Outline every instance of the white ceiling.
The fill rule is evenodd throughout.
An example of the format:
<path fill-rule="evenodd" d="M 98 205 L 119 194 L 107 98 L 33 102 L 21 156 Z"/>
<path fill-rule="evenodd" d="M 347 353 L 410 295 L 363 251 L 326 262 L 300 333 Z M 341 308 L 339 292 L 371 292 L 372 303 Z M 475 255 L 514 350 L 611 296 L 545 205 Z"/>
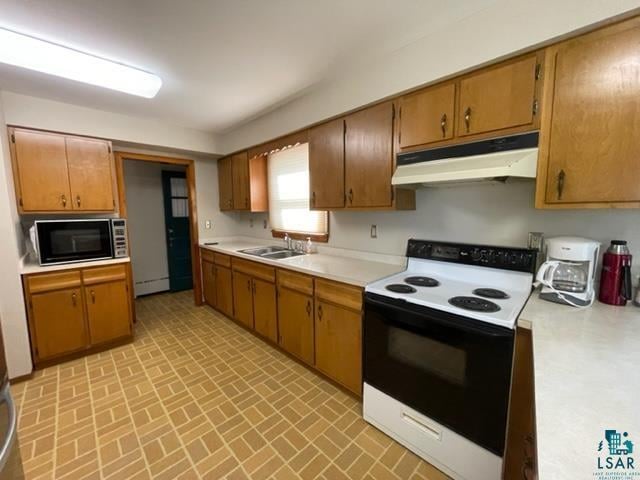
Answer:
<path fill-rule="evenodd" d="M 218 133 L 222 133 L 302 94 L 320 83 L 336 76 L 343 67 L 365 62 L 369 58 L 396 49 L 425 35 L 435 28 L 444 32 L 442 46 L 455 39 L 455 31 L 446 32 L 446 27 L 491 4 L 494 0 L 445 1 L 439 0 L 109 0 L 0 0 L 0 26 L 72 47 L 156 73 L 163 79 L 163 87 L 154 99 L 148 100 L 0 64 L 0 89 L 126 114 L 159 118 L 168 123 Z"/>

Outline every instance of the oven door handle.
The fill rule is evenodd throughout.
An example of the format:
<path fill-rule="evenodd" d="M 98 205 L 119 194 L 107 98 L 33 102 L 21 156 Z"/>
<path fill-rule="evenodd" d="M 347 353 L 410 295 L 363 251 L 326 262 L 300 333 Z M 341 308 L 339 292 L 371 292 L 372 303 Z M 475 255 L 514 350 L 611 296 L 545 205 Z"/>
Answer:
<path fill-rule="evenodd" d="M 404 300 L 387 298 L 381 299 L 373 298 L 372 294 L 365 295 L 365 305 L 368 304 L 407 313 L 412 316 L 420 316 L 425 323 L 438 325 L 449 329 L 487 336 L 496 338 L 505 337 L 511 337 L 515 334 L 513 330 L 476 320 L 460 318 L 456 315 L 422 306 L 413 306 Z M 383 315 L 382 319 L 385 323 L 394 325 L 405 330 L 412 330 L 421 333 L 421 326 L 417 325 L 401 320 L 398 315 L 394 315 L 393 320 Z"/>

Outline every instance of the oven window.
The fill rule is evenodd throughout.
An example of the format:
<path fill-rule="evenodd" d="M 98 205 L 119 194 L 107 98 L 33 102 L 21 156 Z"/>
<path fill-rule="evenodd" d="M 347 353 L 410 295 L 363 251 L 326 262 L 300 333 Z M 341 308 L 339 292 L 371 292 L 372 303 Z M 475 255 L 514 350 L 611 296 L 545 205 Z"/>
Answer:
<path fill-rule="evenodd" d="M 464 350 L 430 338 L 420 336 L 406 330 L 390 327 L 388 333 L 388 353 L 392 360 L 419 370 L 429 375 L 434 375 L 448 382 L 462 387 L 465 383 L 466 373 L 467 355 Z"/>

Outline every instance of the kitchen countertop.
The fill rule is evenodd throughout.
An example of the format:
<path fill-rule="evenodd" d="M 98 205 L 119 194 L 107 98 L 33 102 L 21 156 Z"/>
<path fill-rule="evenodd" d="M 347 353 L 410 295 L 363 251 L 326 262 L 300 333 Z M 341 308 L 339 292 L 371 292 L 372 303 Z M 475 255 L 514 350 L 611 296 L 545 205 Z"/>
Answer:
<path fill-rule="evenodd" d="M 241 250 L 272 245 L 274 242 L 255 240 L 232 240 L 222 240 L 216 245 L 207 245 L 201 244 L 201 247 L 221 253 L 232 255 L 249 260 L 341 282 L 363 287 L 375 280 L 403 271 L 405 268 L 404 264 L 382 262 L 374 260 L 377 254 L 371 254 L 371 260 L 365 258 L 363 252 L 357 252 L 358 258 L 341 255 L 334 255 L 322 252 L 277 260 L 268 259 L 239 252 Z"/>
<path fill-rule="evenodd" d="M 114 258 L 100 260 L 80 262 L 63 264 L 42 266 L 35 260 L 31 257 L 27 256 L 21 260 L 19 267 L 19 274 L 31 274 L 72 269 L 86 268 L 123 263 L 130 263 L 130 257 Z"/>
<path fill-rule="evenodd" d="M 538 473 L 540 480 L 590 478 L 598 471 L 598 454 L 604 459 L 607 455 L 606 440 L 602 452 L 597 452 L 599 443 L 604 440 L 605 428 L 629 433 L 629 438 L 635 445 L 640 446 L 640 409 L 638 403 L 640 396 L 640 309 L 629 303 L 626 307 L 615 307 L 596 302 L 589 308 L 581 309 L 540 300 L 536 290 L 531 296 L 520 316 L 519 326 L 532 329 L 534 367 L 536 426 Z M 635 454 L 637 470 L 640 456 Z"/>

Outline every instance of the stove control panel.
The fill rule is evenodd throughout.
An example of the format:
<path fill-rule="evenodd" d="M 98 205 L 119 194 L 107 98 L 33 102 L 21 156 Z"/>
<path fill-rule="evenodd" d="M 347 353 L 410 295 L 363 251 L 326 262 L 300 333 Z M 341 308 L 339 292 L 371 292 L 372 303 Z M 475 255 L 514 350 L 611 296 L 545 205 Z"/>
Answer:
<path fill-rule="evenodd" d="M 406 256 L 410 257 L 487 267 L 526 272 L 535 273 L 537 250 L 521 248 L 478 245 L 410 239 L 408 244 Z"/>

